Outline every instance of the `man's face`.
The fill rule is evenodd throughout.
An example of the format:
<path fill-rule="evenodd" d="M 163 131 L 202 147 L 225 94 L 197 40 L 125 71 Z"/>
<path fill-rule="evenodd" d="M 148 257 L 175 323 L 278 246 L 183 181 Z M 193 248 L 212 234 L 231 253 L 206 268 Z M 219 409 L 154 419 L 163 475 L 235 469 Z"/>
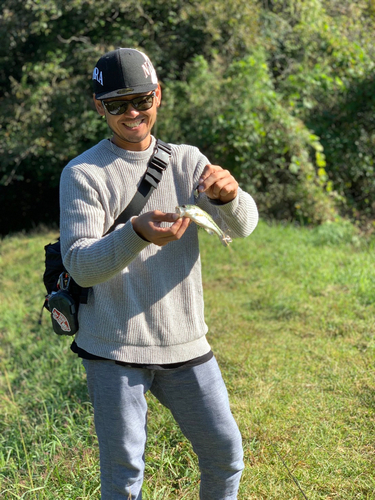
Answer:
<path fill-rule="evenodd" d="M 161 90 L 159 85 L 155 91 L 155 96 L 151 108 L 142 111 L 134 108 L 130 103 L 123 114 L 116 115 L 110 114 L 102 102 L 94 98 L 96 108 L 99 114 L 106 117 L 107 123 L 113 133 L 112 141 L 119 147 L 127 150 L 136 151 L 144 150 L 148 148 L 151 140 L 150 136 L 152 128 L 156 121 L 157 113 L 157 108 L 159 107 L 161 99 Z M 104 102 L 116 102 L 130 101 L 139 97 L 151 94 L 151 92 L 146 94 L 137 94 L 114 99 L 108 99 Z"/>

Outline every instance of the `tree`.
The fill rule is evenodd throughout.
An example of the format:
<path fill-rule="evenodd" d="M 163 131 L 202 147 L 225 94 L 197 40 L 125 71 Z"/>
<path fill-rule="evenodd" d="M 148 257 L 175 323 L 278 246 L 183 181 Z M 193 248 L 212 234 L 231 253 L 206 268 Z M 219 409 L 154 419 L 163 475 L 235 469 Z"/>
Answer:
<path fill-rule="evenodd" d="M 326 175 L 323 166 L 316 165 L 321 157 L 321 147 L 317 139 L 300 120 L 293 117 L 282 105 L 281 98 L 275 91 L 267 68 L 264 50 L 258 49 L 252 55 L 233 63 L 226 69 L 219 59 L 210 65 L 201 55 L 186 67 L 184 81 L 175 82 L 168 87 L 158 131 L 167 138 L 196 145 L 209 156 L 210 160 L 232 171 L 243 187 L 253 194 L 263 216 L 286 220 L 315 223 L 334 217 L 335 212 L 331 197 L 324 189 Z"/>
<path fill-rule="evenodd" d="M 354 2 L 350 1 L 290 0 L 286 1 L 275 1 L 262 13 L 269 68 L 272 72 L 275 88 L 283 98 L 284 105 L 289 109 L 291 114 L 300 118 L 312 132 L 318 136 L 324 149 L 324 159 L 329 180 L 328 189 L 337 191 L 341 212 L 354 218 L 375 217 L 374 154 L 374 118 L 375 110 L 373 73 L 375 56 L 374 49 L 374 1 Z"/>
<path fill-rule="evenodd" d="M 14 211 L 19 207 L 19 191 L 32 200 L 23 207 L 25 217 L 36 214 L 35 199 L 43 200 L 46 192 L 54 191 L 55 199 L 61 170 L 70 159 L 92 145 L 107 132 L 105 123 L 99 119 L 91 103 L 91 88 L 90 75 L 97 59 L 106 51 L 120 45 L 144 49 L 154 61 L 162 81 L 166 84 L 178 78 L 186 62 L 192 59 L 197 52 L 209 57 L 225 43 L 223 54 L 228 59 L 245 51 L 248 43 L 254 39 L 253 34 L 242 27 L 242 16 L 254 25 L 254 6 L 243 0 L 235 0 L 228 4 L 219 2 L 174 0 L 170 1 L 130 0 L 123 1 L 113 0 L 103 3 L 92 0 L 73 0 L 66 2 L 58 0 L 4 0 L 1 6 L 0 36 L 4 42 L 0 49 L 0 102 L 2 109 L 0 120 L 0 180 L 2 200 L 9 206 L 14 201 Z M 35 224 L 44 218 L 39 214 Z M 233 17 L 228 25 L 227 14 Z M 2 227 L 7 223 L 4 218 L 1 222 Z"/>
<path fill-rule="evenodd" d="M 94 0 L 3 0 L 0 9 L 0 106 L 0 225 L 3 232 L 28 227 L 33 223 L 57 221 L 57 188 L 61 170 L 68 161 L 107 134 L 106 125 L 95 112 L 91 98 L 91 71 L 101 54 L 118 46 L 128 46 L 143 49 L 153 60 L 163 86 L 164 104 L 156 134 L 175 142 L 187 141 L 198 146 L 213 159 L 225 163 L 256 196 L 264 215 L 315 223 L 333 216 L 332 200 L 340 200 L 343 213 L 375 217 L 373 174 L 372 131 L 373 99 L 361 99 L 360 91 L 370 92 L 374 65 L 374 1 L 368 0 L 358 2 L 327 0 L 115 0 L 99 3 Z M 20 223 L 6 226 L 6 208 L 11 208 Z"/>

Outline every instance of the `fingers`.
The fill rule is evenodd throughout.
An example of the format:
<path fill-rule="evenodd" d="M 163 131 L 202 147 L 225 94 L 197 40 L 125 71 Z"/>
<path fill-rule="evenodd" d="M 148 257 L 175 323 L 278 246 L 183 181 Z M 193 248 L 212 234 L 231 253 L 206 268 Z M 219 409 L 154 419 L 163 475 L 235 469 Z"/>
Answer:
<path fill-rule="evenodd" d="M 174 213 L 166 213 L 159 211 L 154 211 L 152 212 L 148 212 L 132 219 L 133 228 L 140 237 L 159 246 L 163 246 L 172 241 L 180 239 L 185 232 L 191 220 L 184 218 L 180 218 L 178 214 Z M 161 222 L 173 223 L 167 227 L 161 227 Z"/>
<path fill-rule="evenodd" d="M 177 220 L 170 228 L 174 234 L 174 238 L 173 239 L 177 240 L 181 238 L 185 232 L 189 225 L 191 221 L 189 218 L 184 217 Z"/>
<path fill-rule="evenodd" d="M 238 188 L 238 184 L 237 182 L 228 170 L 224 170 L 220 166 L 208 164 L 204 169 L 199 181 L 198 192 L 205 192 L 209 198 L 218 199 L 225 203 L 233 200 L 237 196 Z"/>
<path fill-rule="evenodd" d="M 176 213 L 167 213 L 157 210 L 148 213 L 152 219 L 153 221 L 158 222 L 156 221 L 163 222 L 174 222 L 178 220 L 180 216 Z"/>

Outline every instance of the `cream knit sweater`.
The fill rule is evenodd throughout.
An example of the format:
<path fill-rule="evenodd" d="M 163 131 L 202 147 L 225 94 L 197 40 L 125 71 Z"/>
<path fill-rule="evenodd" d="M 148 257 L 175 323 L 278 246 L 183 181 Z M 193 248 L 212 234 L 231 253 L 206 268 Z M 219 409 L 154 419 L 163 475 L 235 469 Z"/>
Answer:
<path fill-rule="evenodd" d="M 211 349 L 206 339 L 207 327 L 205 323 L 200 259 L 196 224 L 191 224 L 181 239 L 160 247 L 145 241 L 135 233 L 130 221 L 119 226 L 107 236 L 102 236 L 132 199 L 143 176 L 155 145 L 155 138 L 148 149 L 140 152 L 127 151 L 117 147 L 108 140 L 102 141 L 70 162 L 62 172 L 60 187 L 61 230 L 61 247 L 64 264 L 77 283 L 85 287 L 91 287 L 87 305 L 81 305 L 79 311 L 79 331 L 76 336 L 78 346 L 90 353 L 106 358 L 136 363 L 173 363 L 185 361 L 205 354 Z M 157 209 L 166 212 L 174 212 L 177 205 L 194 203 L 194 189 L 208 160 L 197 148 L 185 145 L 172 145 L 171 161 L 158 187 L 150 197 L 142 213 Z M 213 216 L 220 226 L 229 230 L 232 237 L 244 237 L 250 234 L 257 224 L 258 216 L 256 206 L 251 196 L 240 189 L 236 199 L 225 205 L 213 205 L 205 195 L 200 196 L 198 204 Z"/>

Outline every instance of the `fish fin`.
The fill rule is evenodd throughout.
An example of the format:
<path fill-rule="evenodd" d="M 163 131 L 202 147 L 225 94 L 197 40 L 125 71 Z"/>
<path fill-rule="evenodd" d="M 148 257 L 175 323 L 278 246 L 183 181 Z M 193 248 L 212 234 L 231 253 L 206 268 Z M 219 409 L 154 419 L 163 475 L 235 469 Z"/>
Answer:
<path fill-rule="evenodd" d="M 216 234 L 212 229 L 208 228 L 202 223 L 198 220 L 191 219 L 198 225 L 199 228 L 204 229 L 207 233 L 211 235 L 215 235 Z"/>

